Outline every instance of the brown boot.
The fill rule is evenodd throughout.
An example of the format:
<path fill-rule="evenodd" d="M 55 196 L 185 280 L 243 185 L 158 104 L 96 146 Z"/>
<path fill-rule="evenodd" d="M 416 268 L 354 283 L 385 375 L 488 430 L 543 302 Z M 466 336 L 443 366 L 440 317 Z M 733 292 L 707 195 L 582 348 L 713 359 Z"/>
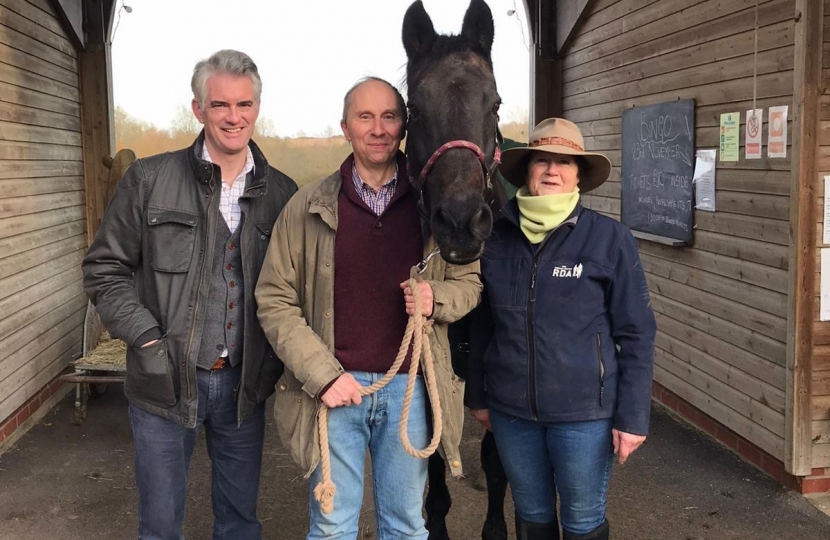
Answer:
<path fill-rule="evenodd" d="M 607 520 L 600 526 L 594 530 L 584 535 L 577 535 L 571 534 L 566 531 L 563 532 L 563 536 L 564 540 L 609 540 L 609 524 Z"/>

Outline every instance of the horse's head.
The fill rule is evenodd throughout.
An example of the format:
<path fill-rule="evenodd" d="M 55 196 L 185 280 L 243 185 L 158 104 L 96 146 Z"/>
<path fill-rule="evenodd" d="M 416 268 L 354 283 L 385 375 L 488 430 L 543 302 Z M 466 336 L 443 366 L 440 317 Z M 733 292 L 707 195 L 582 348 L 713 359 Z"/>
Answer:
<path fill-rule="evenodd" d="M 409 118 L 408 123 L 407 150 L 409 174 L 422 194 L 425 213 L 444 259 L 451 263 L 464 264 L 478 259 L 483 251 L 484 243 L 492 228 L 493 215 L 488 203 L 497 149 L 499 97 L 492 68 L 491 49 L 494 32 L 492 15 L 484 0 L 472 0 L 465 15 L 461 35 L 445 36 L 436 34 L 431 20 L 420 0 L 412 4 L 405 15 L 403 25 L 403 43 L 408 57 L 407 78 Z"/>

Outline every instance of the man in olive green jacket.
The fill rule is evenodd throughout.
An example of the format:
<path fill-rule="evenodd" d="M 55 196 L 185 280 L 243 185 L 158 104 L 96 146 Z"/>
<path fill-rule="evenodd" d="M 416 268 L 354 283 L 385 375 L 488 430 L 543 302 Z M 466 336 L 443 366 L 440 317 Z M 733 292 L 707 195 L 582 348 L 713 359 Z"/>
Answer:
<path fill-rule="evenodd" d="M 412 297 L 404 282 L 409 276 L 409 269 L 434 248 L 434 239 L 424 237 L 416 208 L 417 198 L 406 177 L 405 157 L 397 150 L 403 134 L 404 102 L 395 88 L 378 78 L 360 81 L 345 97 L 342 128 L 354 151 L 335 174 L 302 187 L 277 219 L 257 287 L 258 316 L 266 335 L 287 368 L 278 385 L 275 411 L 280 438 L 294 460 L 312 477 L 312 490 L 320 476 L 320 454 L 317 415 L 321 402 L 330 407 L 328 426 L 332 458 L 332 477 L 337 487 L 332 514 L 324 514 L 312 503 L 309 539 L 356 537 L 363 486 L 363 466 L 367 447 L 371 451 L 379 539 L 406 538 L 427 539 L 420 510 L 426 477 L 426 461 L 405 455 L 397 433 L 406 367 L 383 390 L 362 400 L 356 389 L 373 383 L 391 366 L 401 341 Z M 459 449 L 463 420 L 463 381 L 454 374 L 450 360 L 446 325 L 464 316 L 479 302 L 481 287 L 478 262 L 456 267 L 435 256 L 427 266 L 421 288 L 426 314 L 435 322 L 430 337 L 443 422 L 440 447 L 454 476 L 462 474 Z M 423 448 L 431 437 L 423 381 L 420 375 L 408 428 L 413 446 Z"/>

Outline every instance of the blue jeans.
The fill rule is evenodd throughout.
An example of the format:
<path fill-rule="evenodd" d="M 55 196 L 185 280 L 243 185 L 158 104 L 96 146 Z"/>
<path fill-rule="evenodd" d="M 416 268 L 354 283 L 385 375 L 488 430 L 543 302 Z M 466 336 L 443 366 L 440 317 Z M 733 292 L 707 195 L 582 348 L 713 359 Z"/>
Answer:
<path fill-rule="evenodd" d="M 606 497 L 613 459 L 612 419 L 576 422 L 543 423 L 517 418 L 490 408 L 490 419 L 499 453 L 506 472 L 518 515 L 527 522 L 544 524 L 556 521 L 556 497 L 558 492 L 560 499 L 560 518 L 563 529 L 573 535 L 587 534 L 603 524 L 605 519 Z"/>
<path fill-rule="evenodd" d="M 310 478 L 310 529 L 307 540 L 355 539 L 358 534 L 359 518 L 363 496 L 365 455 L 368 447 L 371 457 L 373 488 L 378 540 L 394 540 L 409 539 L 426 540 L 428 536 L 421 511 L 427 473 L 427 460 L 415 458 L 406 453 L 399 438 L 398 429 L 407 375 L 396 375 L 388 385 L 374 395 L 364 397 L 361 404 L 334 408 L 329 411 L 328 420 L 332 476 L 337 489 L 334 499 L 334 511 L 330 514 L 323 514 L 318 503 L 313 496 L 313 489 L 322 479 L 319 465 Z M 417 377 L 408 425 L 409 439 L 414 448 L 423 448 L 428 444 L 430 436 L 426 411 L 427 405 L 426 393 L 423 378 Z M 380 373 L 351 372 L 359 384 L 367 386 L 382 378 Z"/>
<path fill-rule="evenodd" d="M 238 428 L 235 392 L 241 377 L 241 365 L 214 371 L 197 369 L 198 406 L 197 427 L 190 429 L 131 405 L 129 411 L 135 446 L 135 475 L 139 496 L 139 540 L 181 540 L 186 501 L 188 470 L 199 426 L 205 426 L 208 453 L 212 462 L 212 502 L 214 517 L 213 540 L 261 540 L 262 528 L 256 514 L 256 508 L 261 468 L 265 420 L 263 403 Z"/>

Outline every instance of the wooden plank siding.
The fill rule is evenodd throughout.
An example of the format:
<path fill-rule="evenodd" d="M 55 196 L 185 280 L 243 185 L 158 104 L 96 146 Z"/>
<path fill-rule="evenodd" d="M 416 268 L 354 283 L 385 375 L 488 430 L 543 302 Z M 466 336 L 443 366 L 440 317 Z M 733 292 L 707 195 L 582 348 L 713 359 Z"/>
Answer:
<path fill-rule="evenodd" d="M 88 245 L 87 233 L 81 112 L 77 53 L 48 2 L 31 2 L 27 0 L 0 0 L 0 423 L 27 401 L 65 368 L 81 352 L 86 298 L 81 285 L 80 263 Z"/>
<path fill-rule="evenodd" d="M 789 277 L 791 162 L 791 158 L 717 163 L 716 213 L 695 211 L 695 239 L 692 247 L 676 248 L 639 240 L 641 259 L 647 278 L 658 323 L 654 380 L 780 460 L 785 459 L 787 395 L 787 336 Z M 614 168 L 609 182 L 583 198 L 584 205 L 619 220 L 620 210 L 621 117 L 625 108 L 678 99 L 695 98 L 695 148 L 718 148 L 720 113 L 740 111 L 743 122 L 753 99 L 755 0 L 720 1 L 716 0 L 610 0 L 594 3 L 562 57 L 562 115 L 580 125 L 588 150 L 606 153 Z M 795 14 L 795 0 L 760 0 L 758 10 L 757 107 L 780 105 L 793 106 Z M 742 156 L 744 140 L 742 123 L 740 144 Z"/>
<path fill-rule="evenodd" d="M 830 322 L 819 322 L 818 311 L 814 311 L 814 331 L 813 349 L 811 415 L 812 420 L 813 460 L 812 467 L 830 467 Z M 816 285 L 814 289 L 816 310 L 819 306 L 820 278 L 820 254 L 819 249 L 823 244 L 822 230 L 824 225 L 823 198 L 824 192 L 824 175 L 830 175 L 830 165 L 826 157 L 819 160 L 816 215 L 818 219 L 819 227 L 816 234 Z M 820 156 L 830 156 L 830 95 L 823 95 L 819 113 L 818 144 Z M 824 0 L 824 24 L 822 64 L 822 86 L 830 89 L 830 0 Z"/>

